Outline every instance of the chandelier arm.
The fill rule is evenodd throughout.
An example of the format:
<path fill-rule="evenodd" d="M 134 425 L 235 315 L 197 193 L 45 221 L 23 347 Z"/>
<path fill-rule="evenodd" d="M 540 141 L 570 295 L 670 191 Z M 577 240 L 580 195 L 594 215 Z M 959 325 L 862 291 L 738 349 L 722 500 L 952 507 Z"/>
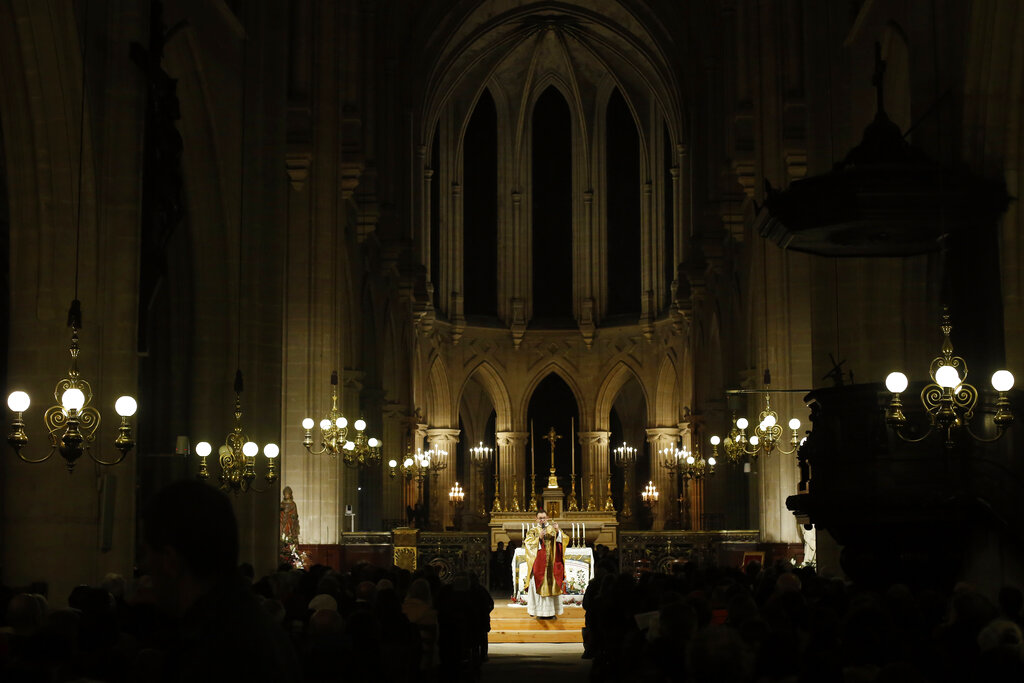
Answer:
<path fill-rule="evenodd" d="M 979 436 L 972 430 L 969 424 L 965 424 L 965 428 L 968 434 L 976 441 L 982 443 L 993 443 L 1001 439 L 1006 434 L 1006 427 L 997 426 L 997 431 L 995 437 L 987 438 Z"/>
<path fill-rule="evenodd" d="M 122 462 L 127 457 L 127 452 L 122 453 L 119 457 L 111 461 L 107 461 L 97 457 L 92 453 L 92 449 L 89 448 L 84 450 L 86 450 L 93 461 L 104 466 L 113 466 Z"/>
<path fill-rule="evenodd" d="M 51 447 L 47 455 L 37 459 L 33 459 L 25 456 L 20 449 L 16 449 L 17 454 L 21 460 L 27 463 L 34 464 L 41 463 L 49 459 L 54 453 L 57 447 Z"/>
<path fill-rule="evenodd" d="M 908 437 L 902 434 L 901 429 L 896 429 L 894 430 L 897 436 L 906 443 L 918 443 L 923 441 L 931 435 L 935 430 L 934 426 L 930 426 L 928 430 L 921 436 L 917 438 Z"/>
<path fill-rule="evenodd" d="M 786 455 L 791 455 L 795 453 L 799 450 L 799 444 L 789 450 L 787 450 L 781 447 L 776 445 L 775 448 L 779 453 Z"/>

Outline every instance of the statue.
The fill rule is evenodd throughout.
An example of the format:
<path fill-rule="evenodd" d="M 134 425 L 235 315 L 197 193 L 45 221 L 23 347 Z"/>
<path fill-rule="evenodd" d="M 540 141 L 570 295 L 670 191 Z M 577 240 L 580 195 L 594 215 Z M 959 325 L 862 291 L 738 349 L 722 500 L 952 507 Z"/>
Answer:
<path fill-rule="evenodd" d="M 285 486 L 282 492 L 283 498 L 280 505 L 279 521 L 280 535 L 280 555 L 281 563 L 285 563 L 295 565 L 295 560 L 298 556 L 297 547 L 299 539 L 299 521 L 296 504 L 293 498 L 292 488 Z"/>

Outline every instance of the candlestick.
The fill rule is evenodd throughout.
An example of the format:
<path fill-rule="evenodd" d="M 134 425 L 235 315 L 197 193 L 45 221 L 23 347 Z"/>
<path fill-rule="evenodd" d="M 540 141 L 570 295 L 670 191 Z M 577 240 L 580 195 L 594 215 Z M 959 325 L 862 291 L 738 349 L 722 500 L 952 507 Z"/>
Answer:
<path fill-rule="evenodd" d="M 571 455 L 571 474 L 573 478 L 575 475 L 575 449 L 574 447 L 575 443 L 574 428 L 574 417 L 571 417 L 570 435 Z"/>

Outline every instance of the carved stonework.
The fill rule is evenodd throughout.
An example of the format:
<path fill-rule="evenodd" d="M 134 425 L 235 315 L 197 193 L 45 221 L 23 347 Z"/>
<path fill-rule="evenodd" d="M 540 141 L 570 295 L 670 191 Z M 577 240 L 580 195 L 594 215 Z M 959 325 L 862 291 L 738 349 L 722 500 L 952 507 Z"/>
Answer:
<path fill-rule="evenodd" d="M 526 328 L 525 307 L 525 301 L 520 298 L 512 298 L 512 321 L 510 327 L 514 348 L 518 349 L 525 333 Z"/>
<path fill-rule="evenodd" d="M 580 332 L 584 340 L 584 344 L 588 350 L 592 347 L 596 326 L 594 320 L 594 310 L 595 302 L 593 298 L 588 297 L 582 301 L 579 323 Z"/>

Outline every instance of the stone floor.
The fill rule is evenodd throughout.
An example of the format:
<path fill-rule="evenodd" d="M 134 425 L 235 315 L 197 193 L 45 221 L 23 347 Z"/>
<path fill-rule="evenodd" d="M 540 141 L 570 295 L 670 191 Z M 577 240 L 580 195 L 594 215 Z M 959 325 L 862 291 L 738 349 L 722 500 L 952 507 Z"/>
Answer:
<path fill-rule="evenodd" d="M 581 643 L 492 643 L 489 647 L 489 660 L 482 665 L 480 681 L 495 682 L 523 683 L 538 674 L 543 674 L 545 680 L 567 683 L 584 682 L 589 681 L 591 665 L 591 661 L 582 659 L 583 647 Z"/>

